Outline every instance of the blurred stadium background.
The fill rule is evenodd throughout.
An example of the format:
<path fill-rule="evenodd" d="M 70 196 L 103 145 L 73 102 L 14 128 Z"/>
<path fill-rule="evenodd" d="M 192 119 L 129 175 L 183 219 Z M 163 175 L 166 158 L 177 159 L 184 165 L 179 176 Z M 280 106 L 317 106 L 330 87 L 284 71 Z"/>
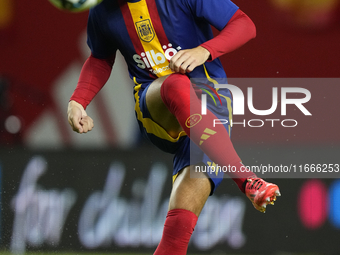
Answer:
<path fill-rule="evenodd" d="M 95 128 L 89 135 L 74 134 L 68 126 L 66 115 L 67 102 L 76 84 L 81 66 L 89 53 L 85 43 L 87 13 L 71 14 L 58 11 L 46 0 L 30 1 L 0 0 L 0 174 L 1 185 L 0 248 L 6 254 L 38 253 L 43 254 L 127 254 L 151 254 L 160 239 L 167 208 L 167 201 L 171 186 L 171 155 L 165 155 L 144 142 L 139 136 L 133 110 L 132 85 L 121 57 L 117 56 L 117 62 L 109 82 L 87 110 L 95 122 Z M 309 90 L 313 98 L 305 105 L 313 116 L 304 116 L 296 107 L 288 107 L 286 116 L 281 116 L 279 110 L 270 116 L 254 116 L 249 111 L 243 116 L 235 116 L 232 140 L 246 165 L 270 164 L 274 166 L 296 164 L 339 164 L 340 147 L 339 114 L 340 7 L 338 0 L 262 0 L 256 1 L 234 0 L 257 24 L 257 38 L 239 50 L 222 58 L 230 83 L 239 86 L 246 96 L 247 87 L 253 87 L 255 109 L 268 109 L 271 105 L 271 87 L 301 87 Z M 189 247 L 189 254 L 340 254 L 338 239 L 340 232 L 340 180 L 326 174 L 317 179 L 312 174 L 303 176 L 285 175 L 272 179 L 279 185 L 283 195 L 274 207 L 269 207 L 266 214 L 258 213 L 230 180 L 226 180 L 214 196 L 210 197 L 197 225 Z M 279 123 L 285 119 L 295 119 L 299 124 L 293 128 L 285 128 Z M 250 127 L 248 120 L 265 120 L 265 125 L 260 128 Z M 273 128 L 269 119 L 280 119 Z"/>

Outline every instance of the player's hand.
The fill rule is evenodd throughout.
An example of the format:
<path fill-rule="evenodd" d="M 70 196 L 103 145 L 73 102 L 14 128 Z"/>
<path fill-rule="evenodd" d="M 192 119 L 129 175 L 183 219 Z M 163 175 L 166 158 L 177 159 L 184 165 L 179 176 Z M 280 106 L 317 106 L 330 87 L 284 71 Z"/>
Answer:
<path fill-rule="evenodd" d="M 74 101 L 70 101 L 68 105 L 68 112 L 67 110 L 68 117 L 68 121 L 74 131 L 80 133 L 86 133 L 89 131 L 91 131 L 94 126 L 92 118 L 88 117 L 82 105 Z"/>
<path fill-rule="evenodd" d="M 210 52 L 206 49 L 204 47 L 198 46 L 198 47 L 191 49 L 181 50 L 178 52 L 171 58 L 169 67 L 173 71 L 177 73 L 182 73 L 182 74 L 190 72 L 194 70 L 194 68 L 203 64 L 207 61 L 210 56 Z"/>

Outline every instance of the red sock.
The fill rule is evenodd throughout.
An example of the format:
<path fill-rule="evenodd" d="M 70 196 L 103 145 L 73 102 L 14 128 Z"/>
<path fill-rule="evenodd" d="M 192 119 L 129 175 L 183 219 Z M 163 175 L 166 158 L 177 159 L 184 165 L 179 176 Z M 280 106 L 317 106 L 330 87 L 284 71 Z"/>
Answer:
<path fill-rule="evenodd" d="M 244 192 L 244 184 L 247 178 L 255 175 L 245 168 L 235 150 L 232 144 L 227 131 L 222 124 L 213 126 L 213 120 L 218 118 L 211 112 L 207 109 L 207 115 L 201 115 L 201 102 L 194 90 L 188 77 L 181 74 L 171 74 L 163 83 L 161 89 L 161 96 L 163 101 L 169 110 L 177 119 L 183 129 L 193 142 L 199 146 L 202 150 L 212 161 L 220 166 L 233 166 L 236 168 L 236 172 L 226 172 L 236 183 L 242 192 Z M 199 114 L 203 118 L 194 125 L 187 124 L 193 114 Z"/>
<path fill-rule="evenodd" d="M 189 242 L 198 218 L 193 212 L 183 209 L 173 209 L 168 212 L 164 226 L 162 238 L 154 254 L 155 255 L 185 255 L 187 251 L 188 245 Z"/>

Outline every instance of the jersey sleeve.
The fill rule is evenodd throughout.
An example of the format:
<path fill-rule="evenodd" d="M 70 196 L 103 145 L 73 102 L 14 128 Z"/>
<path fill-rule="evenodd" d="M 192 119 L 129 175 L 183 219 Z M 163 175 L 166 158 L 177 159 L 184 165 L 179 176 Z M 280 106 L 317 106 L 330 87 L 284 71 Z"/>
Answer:
<path fill-rule="evenodd" d="M 115 59 L 101 59 L 95 58 L 92 54 L 85 62 L 82 68 L 76 89 L 74 91 L 70 99 L 75 101 L 79 103 L 86 109 L 86 108 L 97 94 L 102 88 L 106 83 L 110 76 L 114 60 Z"/>
<path fill-rule="evenodd" d="M 117 49 L 112 41 L 105 35 L 105 31 L 104 26 L 105 28 L 103 17 L 104 15 L 100 15 L 96 12 L 96 8 L 90 9 L 87 26 L 87 43 L 90 49 L 92 54 L 95 58 L 104 59 L 112 58 L 116 53 Z"/>
<path fill-rule="evenodd" d="M 256 29 L 255 25 L 249 17 L 239 9 L 233 16 L 228 23 L 220 32 L 217 36 L 211 39 L 200 45 L 205 48 L 210 52 L 211 56 L 209 62 L 227 53 L 231 52 L 240 47 L 246 43 L 250 40 L 256 37 Z"/>
<path fill-rule="evenodd" d="M 239 8 L 239 7 L 229 0 L 182 0 L 183 5 L 189 9 L 195 17 L 204 19 L 218 30 L 222 30 L 226 25 Z"/>

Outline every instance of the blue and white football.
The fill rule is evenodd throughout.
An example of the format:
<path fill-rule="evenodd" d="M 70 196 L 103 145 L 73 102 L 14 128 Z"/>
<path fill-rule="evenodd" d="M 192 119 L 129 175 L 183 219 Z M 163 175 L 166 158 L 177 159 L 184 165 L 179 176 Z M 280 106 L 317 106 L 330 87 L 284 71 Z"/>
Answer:
<path fill-rule="evenodd" d="M 97 5 L 104 0 L 49 0 L 55 7 L 61 10 L 63 10 L 73 12 L 80 12 L 88 10 L 93 7 Z"/>

